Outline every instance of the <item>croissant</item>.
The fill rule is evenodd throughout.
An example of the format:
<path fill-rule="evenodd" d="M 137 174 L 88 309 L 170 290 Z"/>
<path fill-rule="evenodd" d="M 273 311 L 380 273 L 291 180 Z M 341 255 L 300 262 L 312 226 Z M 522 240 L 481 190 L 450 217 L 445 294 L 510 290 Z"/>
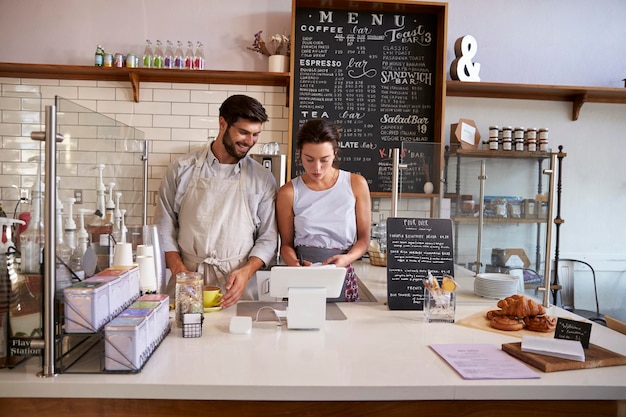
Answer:
<path fill-rule="evenodd" d="M 537 303 L 533 300 L 520 295 L 514 295 L 501 300 L 496 305 L 501 308 L 504 315 L 514 317 L 525 317 L 541 315 L 545 314 L 545 310 L 543 306 Z"/>

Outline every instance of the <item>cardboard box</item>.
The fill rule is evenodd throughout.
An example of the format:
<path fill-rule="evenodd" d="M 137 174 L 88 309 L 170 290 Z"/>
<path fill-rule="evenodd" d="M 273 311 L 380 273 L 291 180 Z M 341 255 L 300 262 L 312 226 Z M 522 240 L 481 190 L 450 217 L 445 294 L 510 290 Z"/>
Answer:
<path fill-rule="evenodd" d="M 515 256 L 519 258 L 523 263 L 524 268 L 529 268 L 531 264 L 530 261 L 525 252 L 524 249 L 518 248 L 506 248 L 505 251 L 505 255 L 504 257 L 506 266 L 511 267 L 510 263 L 515 262 L 516 258 L 512 261 L 511 257 Z"/>
<path fill-rule="evenodd" d="M 458 123 L 451 124 L 450 131 L 450 144 L 457 142 L 460 143 L 462 149 L 478 149 L 481 144 L 480 140 L 481 136 L 475 123 L 473 120 L 460 118 Z"/>

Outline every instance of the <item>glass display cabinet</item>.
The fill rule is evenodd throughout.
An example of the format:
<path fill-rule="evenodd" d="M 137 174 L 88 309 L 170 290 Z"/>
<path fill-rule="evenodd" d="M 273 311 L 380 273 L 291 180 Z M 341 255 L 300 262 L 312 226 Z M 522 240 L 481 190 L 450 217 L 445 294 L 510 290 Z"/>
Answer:
<path fill-rule="evenodd" d="M 538 286 L 542 284 L 545 256 L 550 253 L 550 233 L 553 198 L 550 186 L 550 173 L 555 169 L 551 152 L 542 152 L 466 149 L 456 146 L 447 147 L 444 157 L 444 194 L 452 200 L 451 215 L 454 227 L 455 263 L 478 272 L 508 272 L 512 269 L 524 269 L 525 284 Z"/>

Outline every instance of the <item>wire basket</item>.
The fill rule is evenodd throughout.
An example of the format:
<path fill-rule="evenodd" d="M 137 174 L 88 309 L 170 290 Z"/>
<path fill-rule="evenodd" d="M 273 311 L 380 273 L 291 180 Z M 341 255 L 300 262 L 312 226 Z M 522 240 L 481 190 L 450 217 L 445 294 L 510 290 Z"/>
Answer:
<path fill-rule="evenodd" d="M 202 313 L 185 313 L 183 316 L 183 338 L 196 338 L 202 336 L 202 326 L 204 318 Z"/>
<path fill-rule="evenodd" d="M 387 264 L 387 257 L 386 253 L 375 251 L 368 251 L 369 257 L 370 259 L 370 263 L 375 266 L 386 266 Z"/>

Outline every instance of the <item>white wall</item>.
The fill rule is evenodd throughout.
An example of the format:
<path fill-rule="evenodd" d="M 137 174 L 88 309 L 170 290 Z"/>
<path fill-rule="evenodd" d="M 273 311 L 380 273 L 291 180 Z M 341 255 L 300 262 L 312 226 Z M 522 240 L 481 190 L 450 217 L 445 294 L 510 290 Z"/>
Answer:
<path fill-rule="evenodd" d="M 0 62 L 17 62 L 91 65 L 96 45 L 101 44 L 111 51 L 142 53 L 145 39 L 198 40 L 206 44 L 207 69 L 263 70 L 267 67 L 265 59 L 245 49 L 258 29 L 267 34 L 288 31 L 291 23 L 291 0 L 181 0 L 177 1 L 71 0 L 0 0 Z M 626 76 L 626 2 L 619 0 L 592 2 L 585 0 L 531 0 L 521 1 L 491 0 L 450 0 L 448 4 L 448 62 L 452 62 L 454 40 L 470 33 L 478 40 L 478 54 L 473 61 L 481 63 L 481 80 L 490 82 L 621 87 Z M 446 126 L 462 117 L 475 120 L 484 136 L 489 124 L 550 127 L 551 146 L 563 144 L 568 155 L 564 162 L 562 216 L 566 221 L 561 230 L 561 256 L 585 259 L 607 273 L 601 278 L 612 282 L 602 284 L 607 298 L 614 298 L 614 289 L 624 288 L 626 264 L 626 215 L 626 166 L 623 162 L 623 141 L 626 128 L 626 104 L 584 104 L 578 121 L 571 121 L 571 103 L 448 97 L 446 107 Z M 92 84 L 28 79 L 0 80 L 4 89 L 19 84 L 41 86 L 45 95 L 64 87 L 76 87 L 75 95 L 66 97 L 144 130 L 152 138 L 158 156 L 152 170 L 150 188 L 155 189 L 162 167 L 192 142 L 217 126 L 209 117 L 199 132 L 191 126 L 169 126 L 165 117 L 147 115 L 142 108 L 154 106 L 172 113 L 176 99 L 155 99 L 144 90 L 202 88 L 174 84 L 142 85 L 142 103 L 132 103 L 126 84 L 115 85 L 118 90 L 114 100 L 82 95 L 80 86 Z M 271 128 L 281 135 L 286 150 L 286 120 L 289 108 L 272 107 L 280 127 Z M 267 88 L 259 92 L 275 100 L 281 89 Z M 256 91 L 256 87 L 218 87 L 228 91 Z M 217 86 L 208 86 L 206 94 L 210 96 Z"/>

